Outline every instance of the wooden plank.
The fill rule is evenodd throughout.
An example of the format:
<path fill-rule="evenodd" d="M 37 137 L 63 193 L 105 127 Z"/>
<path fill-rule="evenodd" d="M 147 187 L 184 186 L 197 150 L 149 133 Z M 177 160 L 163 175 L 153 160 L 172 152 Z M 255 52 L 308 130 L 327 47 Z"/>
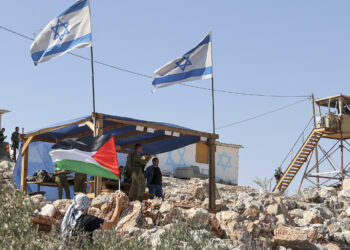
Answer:
<path fill-rule="evenodd" d="M 159 141 L 164 140 L 171 138 L 175 138 L 175 137 L 164 135 L 160 136 L 159 136 L 151 138 L 135 141 L 136 142 L 125 144 L 126 145 L 121 145 L 119 146 L 123 149 L 128 148 L 130 148 L 139 143 L 140 144 L 142 145 L 151 143 Z"/>
<path fill-rule="evenodd" d="M 215 210 L 216 206 L 215 189 L 215 158 L 216 146 L 215 137 L 214 135 L 210 137 L 209 138 L 209 211 L 211 211 Z"/>
<path fill-rule="evenodd" d="M 38 136 L 34 136 L 33 140 L 31 141 L 39 141 L 46 142 L 55 143 L 58 141 L 55 139 L 42 137 Z"/>
<path fill-rule="evenodd" d="M 25 141 L 23 144 L 22 150 L 21 153 L 23 156 L 24 152 L 26 152 L 29 146 L 29 145 L 33 139 L 34 137 L 35 136 L 31 136 L 26 140 Z"/>
<path fill-rule="evenodd" d="M 22 191 L 26 193 L 27 191 L 27 179 L 26 179 L 28 172 L 28 150 L 25 150 L 22 155 L 21 170 L 21 191 Z M 26 142 L 27 141 L 24 141 L 24 145 Z"/>
<path fill-rule="evenodd" d="M 89 131 L 86 131 L 63 137 L 57 140 L 57 142 L 64 140 L 62 139 L 73 138 L 79 138 L 94 134 L 92 130 L 87 130 Z M 117 124 L 112 124 L 105 127 L 104 126 L 104 131 L 107 131 L 123 127 L 125 127 L 125 125 L 123 124 L 119 124 L 115 123 Z"/>
<path fill-rule="evenodd" d="M 127 133 L 119 135 L 114 136 L 116 140 L 121 140 L 126 139 L 132 137 L 138 136 L 139 135 L 146 134 L 145 129 L 143 130 L 145 131 L 134 131 Z"/>
<path fill-rule="evenodd" d="M 93 132 L 94 130 L 94 124 L 90 121 L 88 121 L 84 123 L 92 130 Z"/>
<path fill-rule="evenodd" d="M 114 118 L 106 118 L 106 120 L 110 121 L 114 121 L 120 123 L 138 126 L 148 127 L 160 130 L 164 130 L 168 131 L 177 132 L 183 134 L 197 136 L 201 136 L 209 138 L 209 137 L 213 136 L 213 135 L 209 133 L 192 130 L 190 129 L 178 128 L 165 125 L 157 124 L 149 122 L 145 122 L 127 121 Z M 214 135 L 215 139 L 218 139 L 220 137 L 216 134 Z"/>
<path fill-rule="evenodd" d="M 90 120 L 92 118 L 86 118 L 75 122 L 69 123 L 62 125 L 52 127 L 43 129 L 32 133 L 26 134 L 25 133 L 24 137 L 27 138 L 31 136 L 34 136 L 42 134 L 53 131 L 59 129 L 67 127 L 78 124 L 83 123 Z"/>

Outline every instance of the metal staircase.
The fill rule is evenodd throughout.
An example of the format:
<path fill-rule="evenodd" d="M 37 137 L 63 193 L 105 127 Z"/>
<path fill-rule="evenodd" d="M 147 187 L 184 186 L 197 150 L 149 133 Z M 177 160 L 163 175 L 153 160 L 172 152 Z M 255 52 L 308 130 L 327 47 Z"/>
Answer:
<path fill-rule="evenodd" d="M 305 141 L 300 149 L 291 162 L 281 178 L 274 188 L 273 191 L 278 190 L 285 191 L 288 187 L 300 169 L 307 160 L 309 156 L 316 146 L 322 136 L 324 129 L 313 129 L 308 137 Z"/>

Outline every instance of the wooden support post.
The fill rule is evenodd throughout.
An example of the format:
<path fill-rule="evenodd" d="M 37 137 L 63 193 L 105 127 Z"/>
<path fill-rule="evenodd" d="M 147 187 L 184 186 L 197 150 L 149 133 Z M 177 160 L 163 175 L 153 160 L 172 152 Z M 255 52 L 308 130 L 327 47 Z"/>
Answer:
<path fill-rule="evenodd" d="M 210 211 L 214 211 L 216 210 L 216 206 L 215 199 L 216 201 L 215 192 L 215 162 L 216 162 L 215 158 L 216 146 L 215 137 L 211 136 L 209 139 L 209 209 Z"/>
<path fill-rule="evenodd" d="M 103 114 L 97 114 L 96 121 L 96 136 L 102 136 L 103 134 Z M 100 194 L 102 189 L 102 177 L 96 177 L 96 186 L 95 184 L 96 190 L 96 196 Z"/>
<path fill-rule="evenodd" d="M 28 172 L 28 148 L 27 146 L 26 150 L 21 150 L 22 159 L 21 162 L 21 191 L 25 192 L 26 194 L 27 190 L 27 179 L 26 179 Z M 23 140 L 22 143 L 22 145 L 26 145 L 27 144 L 27 140 Z"/>

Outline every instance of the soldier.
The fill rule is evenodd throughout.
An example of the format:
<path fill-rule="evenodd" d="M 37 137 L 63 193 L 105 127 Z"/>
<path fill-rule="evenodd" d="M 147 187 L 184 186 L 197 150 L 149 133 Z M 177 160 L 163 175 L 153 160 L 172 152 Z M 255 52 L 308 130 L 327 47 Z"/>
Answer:
<path fill-rule="evenodd" d="M 87 179 L 87 175 L 85 174 L 79 173 L 75 173 L 74 182 L 74 192 L 77 193 L 77 192 L 84 193 L 86 192 L 86 183 L 85 183 Z"/>
<path fill-rule="evenodd" d="M 1 128 L 0 133 L 0 143 L 3 143 L 7 136 L 4 136 L 5 128 Z"/>
<path fill-rule="evenodd" d="M 283 174 L 281 167 L 278 167 L 275 171 L 274 178 L 275 176 L 276 184 L 278 184 L 278 183 L 281 178 Z"/>
<path fill-rule="evenodd" d="M 19 127 L 16 127 L 15 130 L 16 131 L 12 133 L 11 137 L 13 153 L 13 160 L 16 161 L 17 149 L 18 149 L 19 139 Z"/>
<path fill-rule="evenodd" d="M 64 188 L 66 195 L 66 199 L 70 199 L 70 191 L 68 182 L 66 174 L 70 173 L 57 167 L 57 164 L 55 167 L 55 174 L 54 172 L 55 178 L 55 182 L 57 183 L 58 187 L 58 195 L 59 199 L 62 199 L 62 192 Z"/>
<path fill-rule="evenodd" d="M 136 143 L 134 152 L 129 154 L 127 160 L 127 168 L 130 170 L 131 174 L 131 186 L 129 192 L 129 198 L 131 201 L 136 200 L 136 198 L 141 202 L 142 202 L 144 191 L 145 193 L 145 177 L 143 173 L 144 169 L 145 166 L 152 156 L 146 156 L 146 157 L 141 155 L 142 151 L 142 147 L 141 144 L 137 144 Z"/>

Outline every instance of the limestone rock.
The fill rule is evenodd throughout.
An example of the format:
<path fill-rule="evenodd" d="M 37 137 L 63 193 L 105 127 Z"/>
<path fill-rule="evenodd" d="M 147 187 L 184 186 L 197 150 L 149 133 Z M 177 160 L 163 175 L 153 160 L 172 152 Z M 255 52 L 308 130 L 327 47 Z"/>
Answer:
<path fill-rule="evenodd" d="M 161 214 L 165 213 L 169 213 L 172 212 L 173 208 L 173 207 L 168 201 L 164 201 L 160 207 L 159 212 L 163 213 Z"/>
<path fill-rule="evenodd" d="M 209 213 L 206 209 L 201 208 L 197 208 L 196 207 L 192 208 L 188 210 L 186 210 L 186 212 L 189 218 L 193 218 L 198 216 L 199 217 L 202 219 L 204 219 L 208 217 Z"/>
<path fill-rule="evenodd" d="M 47 216 L 52 217 L 54 216 L 56 210 L 55 206 L 51 204 L 48 204 L 43 207 L 41 209 L 39 213 L 39 215 L 43 216 Z"/>
<path fill-rule="evenodd" d="M 31 196 L 30 199 L 35 205 L 40 206 L 40 203 L 46 201 L 46 199 L 43 195 L 39 194 L 38 194 Z"/>
<path fill-rule="evenodd" d="M 282 213 L 281 206 L 280 208 L 279 204 L 275 203 L 277 204 L 273 204 L 269 205 L 266 209 L 266 212 L 273 215 L 278 215 Z"/>
<path fill-rule="evenodd" d="M 33 219 L 33 225 L 34 227 L 37 226 L 39 227 L 39 231 L 41 231 L 50 232 L 52 227 L 53 226 L 58 227 L 60 223 L 59 222 L 59 221 L 49 216 L 40 216 L 38 217 Z"/>
<path fill-rule="evenodd" d="M 324 222 L 324 218 L 321 216 L 321 212 L 319 210 L 315 209 L 310 209 L 312 210 L 306 211 L 304 212 L 303 219 L 306 223 L 311 224 L 322 224 Z"/>
<path fill-rule="evenodd" d="M 325 198 L 329 198 L 333 196 L 336 196 L 337 194 L 337 192 L 335 188 L 333 187 L 329 187 L 325 186 L 321 188 L 319 192 L 320 197 Z"/>
<path fill-rule="evenodd" d="M 98 208 L 100 209 L 103 204 L 106 204 L 112 202 L 112 194 L 108 193 L 109 194 L 101 194 L 96 197 L 93 200 L 92 198 L 91 206 L 94 207 Z"/>
<path fill-rule="evenodd" d="M 284 226 L 278 226 L 274 231 L 274 237 L 273 239 L 276 244 L 279 245 L 289 248 L 296 249 L 311 249 L 312 244 L 309 242 L 308 238 L 307 233 L 297 228 L 290 227 Z"/>
<path fill-rule="evenodd" d="M 66 199 L 61 199 L 57 200 L 52 203 L 56 209 L 60 212 L 60 214 L 64 216 L 64 215 L 66 212 L 66 211 L 71 204 L 72 202 L 72 200 Z"/>
<path fill-rule="evenodd" d="M 320 197 L 318 193 L 318 192 L 317 188 L 313 187 L 308 187 L 310 188 L 306 188 L 301 191 L 300 194 L 301 199 L 306 202 L 318 202 Z"/>
<path fill-rule="evenodd" d="M 131 232 L 137 231 L 139 226 L 145 225 L 145 221 L 141 210 L 141 204 L 139 201 L 135 201 L 130 203 L 131 206 L 127 208 L 121 213 L 120 218 L 116 227 L 116 231 L 120 233 Z"/>
<path fill-rule="evenodd" d="M 259 217 L 260 210 L 257 206 L 253 205 L 250 206 L 244 211 L 243 216 L 244 216 L 250 219 L 254 219 Z"/>
<path fill-rule="evenodd" d="M 88 215 L 96 216 L 94 217 L 99 217 L 101 214 L 101 210 L 97 208 L 93 207 L 89 207 L 88 212 L 87 211 Z"/>

